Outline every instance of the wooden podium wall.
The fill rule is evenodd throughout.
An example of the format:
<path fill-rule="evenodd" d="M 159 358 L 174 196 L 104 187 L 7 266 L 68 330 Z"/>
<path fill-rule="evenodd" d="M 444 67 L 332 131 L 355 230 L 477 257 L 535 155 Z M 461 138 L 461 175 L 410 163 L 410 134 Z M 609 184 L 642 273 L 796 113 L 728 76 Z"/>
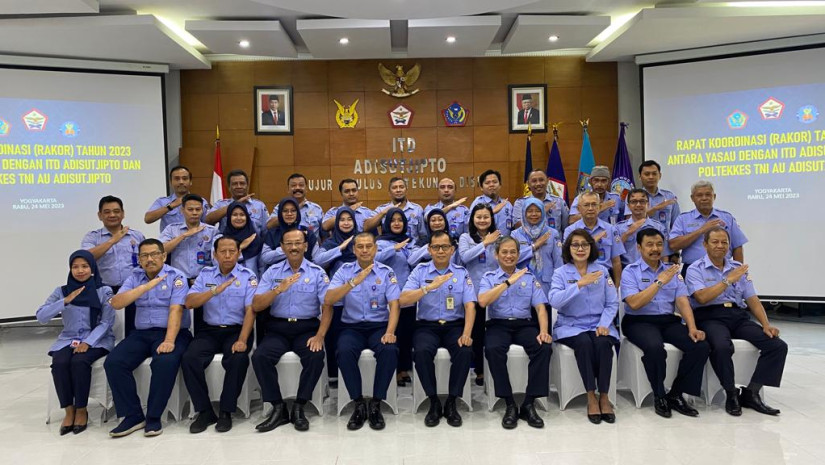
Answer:
<path fill-rule="evenodd" d="M 326 209 L 341 202 L 336 186 L 344 177 L 382 179 L 382 189 L 362 189 L 360 197 L 371 209 L 388 200 L 387 182 L 392 175 L 353 175 L 355 159 L 410 158 L 446 158 L 447 172 L 407 176 L 446 177 L 475 177 L 489 167 L 502 172 L 502 195 L 514 201 L 522 192 L 526 135 L 509 133 L 507 123 L 508 84 L 547 84 L 548 122 L 561 122 L 559 142 L 568 185 L 576 184 L 582 133 L 578 120 L 589 117 L 591 142 L 597 164 L 612 166 L 618 135 L 617 67 L 615 63 L 586 63 L 583 57 L 520 57 L 516 58 L 474 58 L 454 59 L 216 62 L 210 70 L 181 71 L 183 145 L 180 159 L 192 169 L 194 178 L 193 192 L 209 195 L 216 125 L 220 127 L 224 173 L 237 167 L 251 174 L 251 190 L 271 209 L 286 193 L 286 178 L 297 171 L 312 179 L 332 179 L 332 190 L 312 191 L 306 195 Z M 293 85 L 294 136 L 254 135 L 253 86 Z M 412 87 L 421 89 L 418 94 L 401 100 L 382 94 L 383 84 L 376 69 L 379 61 L 386 66 L 422 64 L 421 78 Z M 357 98 L 359 119 L 356 129 L 339 129 L 334 119 L 336 108 L 333 98 L 348 106 Z M 532 148 L 534 168 L 545 169 L 553 131 L 533 135 Z M 465 127 L 446 127 L 440 111 L 456 99 L 470 112 Z M 387 112 L 402 102 L 415 111 L 411 129 L 391 129 Z M 392 154 L 391 138 L 414 137 L 418 146 L 413 154 Z M 409 190 L 409 197 L 423 206 L 437 198 L 436 188 Z M 480 187 L 460 187 L 456 197 L 480 195 Z"/>

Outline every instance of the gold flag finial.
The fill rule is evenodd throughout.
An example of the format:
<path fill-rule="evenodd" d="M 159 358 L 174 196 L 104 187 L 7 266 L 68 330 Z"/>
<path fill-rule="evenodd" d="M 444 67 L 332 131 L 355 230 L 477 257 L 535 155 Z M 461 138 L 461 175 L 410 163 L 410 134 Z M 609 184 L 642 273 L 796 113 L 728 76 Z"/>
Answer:
<path fill-rule="evenodd" d="M 220 126 L 216 125 L 216 140 L 219 140 L 220 138 L 219 127 Z"/>
<path fill-rule="evenodd" d="M 587 118 L 583 120 L 580 120 L 580 123 L 584 129 L 587 129 L 589 125 L 589 118 Z"/>

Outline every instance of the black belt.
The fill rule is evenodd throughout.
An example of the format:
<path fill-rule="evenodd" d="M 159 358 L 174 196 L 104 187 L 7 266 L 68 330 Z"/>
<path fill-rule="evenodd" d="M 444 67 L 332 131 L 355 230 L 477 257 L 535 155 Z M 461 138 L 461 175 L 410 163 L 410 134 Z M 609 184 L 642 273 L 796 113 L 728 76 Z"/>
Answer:
<path fill-rule="evenodd" d="M 211 325 L 207 323 L 206 326 L 209 328 L 232 329 L 242 329 L 242 325 Z"/>
<path fill-rule="evenodd" d="M 423 324 L 437 325 L 454 324 L 463 324 L 465 319 L 449 320 L 440 319 L 438 320 L 419 320 L 418 323 Z"/>
<path fill-rule="evenodd" d="M 316 320 L 317 322 L 317 319 L 313 318 L 306 319 L 290 318 L 272 317 L 273 322 L 274 321 L 284 322 L 295 323 L 305 321 L 311 321 Z"/>
<path fill-rule="evenodd" d="M 739 308 L 739 306 L 732 302 L 726 302 L 718 304 L 698 307 L 694 310 L 711 310 L 722 309 Z"/>

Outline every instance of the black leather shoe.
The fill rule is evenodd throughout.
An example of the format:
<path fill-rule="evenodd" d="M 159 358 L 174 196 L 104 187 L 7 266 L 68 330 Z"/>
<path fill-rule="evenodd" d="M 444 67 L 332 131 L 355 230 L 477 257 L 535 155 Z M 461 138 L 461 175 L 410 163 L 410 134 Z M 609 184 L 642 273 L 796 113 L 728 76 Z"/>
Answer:
<path fill-rule="evenodd" d="M 668 405 L 672 410 L 674 410 L 683 415 L 691 417 L 697 417 L 699 414 L 699 412 L 688 404 L 686 400 L 684 399 L 682 394 L 674 395 L 667 394 L 666 398 Z"/>
<path fill-rule="evenodd" d="M 286 424 L 290 422 L 286 406 L 284 401 L 274 405 L 270 414 L 266 420 L 255 427 L 260 432 L 266 432 L 271 431 L 278 427 Z"/>
<path fill-rule="evenodd" d="M 233 425 L 231 412 L 220 411 L 219 416 L 215 429 L 217 432 L 222 433 L 227 432 L 231 430 Z"/>
<path fill-rule="evenodd" d="M 73 431 L 74 426 L 72 425 L 68 425 L 70 426 L 61 426 L 59 432 L 61 436 L 65 435 Z"/>
<path fill-rule="evenodd" d="M 204 431 L 211 425 L 216 423 L 218 419 L 211 407 L 209 409 L 198 413 L 197 417 L 191 425 L 189 429 L 191 433 L 195 434 L 200 433 Z"/>
<path fill-rule="evenodd" d="M 347 424 L 347 429 L 353 431 L 362 428 L 364 424 L 367 419 L 367 409 L 366 402 L 363 400 L 356 402 L 355 408 Z"/>
<path fill-rule="evenodd" d="M 370 428 L 377 430 L 381 430 L 385 428 L 385 422 L 383 416 L 381 412 L 381 401 L 374 398 L 370 400 L 368 410 L 368 420 Z"/>
<path fill-rule="evenodd" d="M 443 415 L 450 426 L 456 427 L 460 427 L 462 424 L 462 419 L 457 411 L 455 399 L 449 399 L 449 397 L 445 403 L 444 408 Z"/>
<path fill-rule="evenodd" d="M 72 430 L 73 434 L 79 434 L 86 430 L 88 422 L 87 424 L 77 425 L 73 425 Z"/>
<path fill-rule="evenodd" d="M 533 403 L 531 403 L 526 405 L 522 405 L 519 411 L 519 419 L 525 420 L 529 426 L 536 428 L 544 428 L 544 423 L 542 419 L 538 414 Z"/>
<path fill-rule="evenodd" d="M 517 427 L 519 417 L 517 407 L 513 404 L 507 406 L 505 413 L 502 419 L 502 427 L 506 429 L 513 429 Z"/>
<path fill-rule="evenodd" d="M 729 391 L 726 390 L 726 397 L 725 409 L 727 413 L 733 416 L 740 416 L 742 413 L 739 396 L 739 392 L 738 387 L 734 389 Z"/>
<path fill-rule="evenodd" d="M 671 409 L 666 397 L 654 397 L 654 409 L 656 414 L 660 416 L 665 418 L 669 418 L 672 416 Z"/>
<path fill-rule="evenodd" d="M 424 422 L 427 427 L 433 427 L 437 426 L 440 422 L 440 418 L 443 416 L 442 407 L 440 400 L 436 398 L 437 399 L 432 400 L 430 404 L 429 410 L 425 418 Z"/>
<path fill-rule="evenodd" d="M 290 417 L 296 431 L 307 431 L 309 428 L 309 423 L 305 416 L 304 411 L 304 406 L 296 402 L 293 403 Z"/>
<path fill-rule="evenodd" d="M 771 407 L 765 404 L 758 392 L 755 392 L 747 388 L 742 388 L 739 397 L 740 406 L 753 409 L 760 413 L 768 415 L 780 415 L 780 410 Z"/>
<path fill-rule="evenodd" d="M 600 416 L 601 420 L 609 424 L 611 424 L 615 423 L 616 418 L 615 413 L 601 413 Z"/>

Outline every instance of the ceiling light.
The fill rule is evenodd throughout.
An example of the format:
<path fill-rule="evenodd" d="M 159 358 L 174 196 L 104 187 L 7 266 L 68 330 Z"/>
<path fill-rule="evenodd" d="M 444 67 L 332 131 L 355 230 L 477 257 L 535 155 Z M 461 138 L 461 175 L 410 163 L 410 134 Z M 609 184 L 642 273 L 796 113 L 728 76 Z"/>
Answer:
<path fill-rule="evenodd" d="M 552 35 L 547 39 L 551 42 L 555 42 L 559 40 L 559 37 L 556 35 Z"/>
<path fill-rule="evenodd" d="M 456 38 L 453 36 L 449 36 L 446 38 L 446 42 L 451 44 L 456 42 Z"/>
<path fill-rule="evenodd" d="M 339 39 L 339 44 L 343 45 L 347 45 L 349 43 L 349 39 L 345 37 L 343 37 Z"/>
<path fill-rule="evenodd" d="M 250 42 L 247 40 L 242 40 L 239 42 L 239 46 L 242 48 L 247 48 L 250 46 Z"/>

